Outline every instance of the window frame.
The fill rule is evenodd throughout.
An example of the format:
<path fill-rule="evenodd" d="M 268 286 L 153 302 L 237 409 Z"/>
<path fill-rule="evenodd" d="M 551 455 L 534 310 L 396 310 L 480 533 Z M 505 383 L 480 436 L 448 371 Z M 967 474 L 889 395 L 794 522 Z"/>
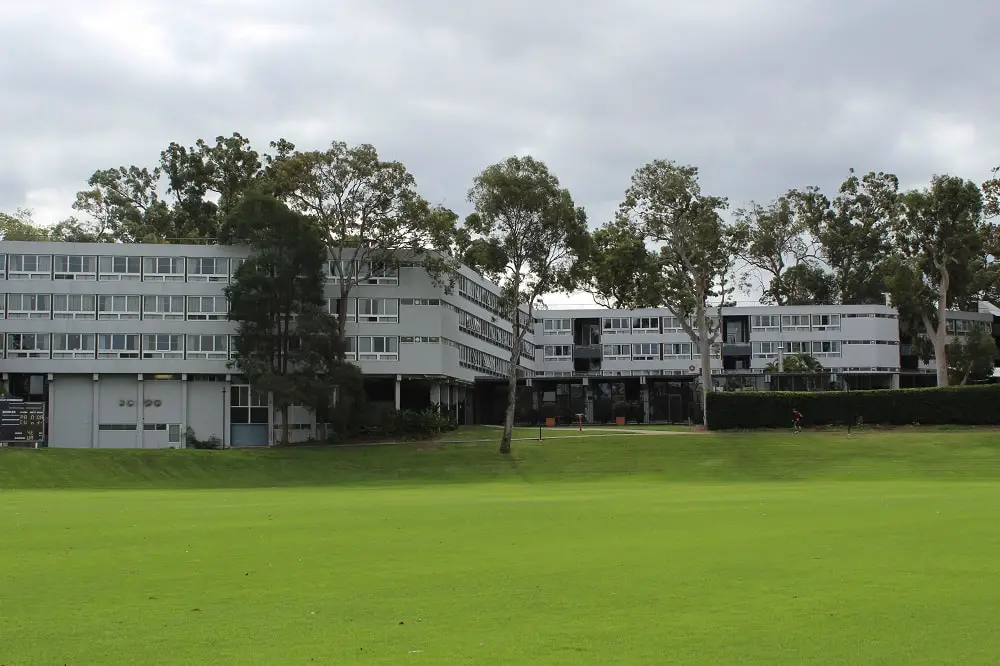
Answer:
<path fill-rule="evenodd" d="M 52 318 L 52 294 L 44 293 L 8 293 L 6 297 L 5 310 L 7 319 L 34 319 L 39 320 Z M 35 307 L 29 309 L 24 307 L 24 302 L 25 298 L 32 299 Z M 15 308 L 11 308 L 11 298 L 17 299 L 20 303 L 19 307 Z M 48 305 L 44 307 L 40 307 L 43 302 Z"/>
<path fill-rule="evenodd" d="M 96 341 L 97 358 L 106 360 L 117 359 L 141 359 L 141 346 L 140 333 L 98 333 Z M 102 341 L 107 341 L 110 345 L 102 349 Z M 120 346 L 114 343 L 121 342 Z"/>
<path fill-rule="evenodd" d="M 154 282 L 184 282 L 186 278 L 187 268 L 187 264 L 186 257 L 166 256 L 146 256 L 142 258 L 142 277 L 143 281 Z M 160 263 L 165 261 L 170 262 L 172 271 L 164 272 L 160 270 Z M 148 270 L 149 262 L 153 262 L 153 268 L 156 270 Z M 176 270 L 177 266 L 179 261 L 179 270 Z"/>
<path fill-rule="evenodd" d="M 228 319 L 228 299 L 222 295 L 188 295 L 185 300 L 186 314 L 187 321 L 224 321 Z M 223 313 L 216 309 L 211 312 L 206 312 L 201 309 L 203 301 L 202 299 L 217 299 L 213 301 L 216 307 L 220 299 L 225 304 L 226 309 Z M 192 311 L 191 304 L 196 298 L 199 304 L 197 311 Z"/>
<path fill-rule="evenodd" d="M 97 281 L 97 270 L 98 260 L 96 255 L 73 255 L 63 254 L 61 255 L 53 255 L 52 266 L 52 270 L 53 280 Z M 80 270 L 74 270 L 70 264 L 73 259 L 81 259 Z M 66 260 L 67 265 L 64 270 L 59 270 L 58 264 L 60 259 Z M 85 270 L 86 260 L 91 260 L 92 264 L 92 270 Z"/>
<path fill-rule="evenodd" d="M 645 362 L 661 360 L 662 348 L 659 342 L 648 342 L 638 343 L 632 343 L 632 361 L 645 361 Z"/>
<path fill-rule="evenodd" d="M 142 277 L 142 257 L 137 255 L 103 255 L 98 257 L 98 281 L 141 281 Z M 120 261 L 124 263 L 124 270 L 118 270 L 116 263 Z M 133 271 L 131 265 L 134 261 L 135 266 Z"/>
<path fill-rule="evenodd" d="M 142 339 L 142 355 L 143 359 L 184 359 L 184 350 L 185 336 L 181 334 L 169 333 L 157 333 L 155 334 L 143 334 Z M 161 343 L 166 343 L 166 345 L 161 345 Z"/>
<path fill-rule="evenodd" d="M 661 321 L 659 316 L 653 316 L 648 315 L 644 316 L 636 316 L 632 318 L 632 333 L 637 334 L 659 334 L 661 331 Z"/>
<path fill-rule="evenodd" d="M 361 361 L 368 361 L 391 362 L 399 360 L 399 340 L 398 336 L 385 336 L 372 335 L 368 336 L 358 336 L 358 359 Z M 383 351 L 376 351 L 374 341 L 377 340 L 383 340 Z M 391 346 L 388 341 L 395 341 L 395 351 L 387 350 Z M 363 349 L 365 340 L 369 341 L 369 351 L 364 351 Z"/>
<path fill-rule="evenodd" d="M 6 353 L 4 358 L 11 359 L 46 359 L 51 358 L 51 333 L 42 333 L 32 332 L 28 333 L 8 332 L 4 339 Z M 29 338 L 32 342 L 31 348 L 25 348 L 24 344 Z M 12 349 L 12 344 L 15 338 L 19 340 L 17 347 Z"/>
<path fill-rule="evenodd" d="M 74 294 L 62 293 L 52 295 L 52 320 L 68 320 L 72 319 L 89 320 L 97 320 L 97 296 L 94 294 Z M 80 309 L 70 309 L 72 304 L 72 299 L 80 299 Z M 57 302 L 61 299 L 65 299 L 66 303 L 64 308 L 60 309 Z M 88 299 L 90 303 L 90 307 L 88 310 L 85 306 Z"/>
<path fill-rule="evenodd" d="M 185 257 L 185 269 L 187 282 L 204 282 L 214 283 L 229 282 L 232 272 L 232 260 L 228 257 L 222 257 L 215 256 L 211 257 Z M 212 261 L 213 272 L 206 272 L 202 270 L 204 267 L 203 262 Z M 219 262 L 224 262 L 224 272 L 218 272 L 220 267 Z M 195 266 L 199 270 L 192 270 Z"/>
<path fill-rule="evenodd" d="M 230 336 L 225 334 L 188 334 L 185 338 L 185 358 L 191 360 L 219 360 L 224 361 L 229 359 L 230 349 Z M 212 351 L 207 351 L 202 348 L 202 344 L 203 338 L 212 338 L 215 343 L 219 337 L 224 340 L 224 350 L 213 349 Z M 191 344 L 194 340 L 198 340 L 196 345 Z M 212 347 L 218 347 L 214 343 Z"/>
<path fill-rule="evenodd" d="M 187 302 L 185 296 L 181 295 L 144 295 L 142 298 L 142 320 L 161 320 L 184 321 L 186 317 L 186 308 Z M 161 311 L 159 308 L 164 300 L 169 306 L 169 310 Z M 149 303 L 153 303 L 155 307 L 151 310 L 148 306 Z M 174 308 L 179 305 L 179 309 Z"/>
<path fill-rule="evenodd" d="M 370 297 L 359 297 L 356 303 L 357 323 L 399 324 L 399 298 Z M 383 307 L 383 311 L 379 312 L 367 313 L 363 312 L 364 305 L 368 304 L 372 306 L 377 303 L 381 303 L 385 306 L 393 302 L 395 306 L 395 313 L 389 312 L 387 307 Z"/>
<path fill-rule="evenodd" d="M 7 264 L 7 279 L 12 280 L 47 280 L 52 278 L 53 259 L 52 255 L 24 253 L 8 255 Z M 33 269 L 30 269 L 25 266 L 26 260 L 30 258 L 34 260 L 35 265 Z M 16 259 L 20 259 L 21 268 L 13 268 Z M 43 263 L 47 263 L 49 269 L 45 270 L 40 267 Z"/>
<path fill-rule="evenodd" d="M 138 295 L 122 294 L 102 294 L 97 296 L 97 320 L 141 320 L 142 297 Z M 112 305 L 116 305 L 116 299 L 124 299 L 125 310 L 112 309 L 108 310 L 102 310 L 102 301 L 106 302 L 109 301 Z M 130 307 L 134 302 L 135 306 L 134 310 Z"/>
<path fill-rule="evenodd" d="M 51 358 L 56 359 L 96 359 L 96 334 L 92 333 L 53 333 L 51 345 L 52 349 Z M 79 342 L 79 347 L 71 347 L 68 342 L 75 337 Z M 64 346 L 60 347 L 57 343 L 60 341 L 64 342 Z M 89 341 L 89 348 L 85 341 Z"/>

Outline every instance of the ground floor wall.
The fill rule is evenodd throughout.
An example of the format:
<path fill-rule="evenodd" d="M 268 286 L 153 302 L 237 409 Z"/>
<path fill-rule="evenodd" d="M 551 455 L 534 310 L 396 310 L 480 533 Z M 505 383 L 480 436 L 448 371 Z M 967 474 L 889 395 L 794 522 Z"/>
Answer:
<path fill-rule="evenodd" d="M 258 393 L 232 375 L 101 375 L 43 375 L 44 394 L 37 396 L 46 403 L 48 446 L 64 448 L 182 448 L 194 446 L 195 441 L 214 442 L 222 448 L 272 445 L 281 438 L 282 412 L 274 407 L 273 396 Z M 471 423 L 471 388 L 447 380 L 392 376 L 365 378 L 367 400 L 373 403 L 383 402 L 397 409 L 422 409 L 434 407 L 448 411 L 462 424 Z M 288 409 L 289 439 L 292 443 L 324 438 L 328 425 L 318 422 L 314 413 L 304 407 L 293 406 Z"/>

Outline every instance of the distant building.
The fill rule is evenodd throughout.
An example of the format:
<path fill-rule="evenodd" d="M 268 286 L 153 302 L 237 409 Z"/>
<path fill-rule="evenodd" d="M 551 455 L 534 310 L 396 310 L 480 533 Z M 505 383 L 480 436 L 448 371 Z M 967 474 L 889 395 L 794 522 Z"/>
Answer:
<path fill-rule="evenodd" d="M 223 291 L 247 250 L 225 246 L 92 244 L 0 241 L 2 378 L 11 395 L 47 403 L 49 446 L 95 448 L 158 448 L 183 445 L 188 428 L 201 440 L 215 435 L 227 446 L 269 445 L 279 425 L 271 396 L 256 394 L 231 366 L 233 329 Z M 353 290 L 348 305 L 348 355 L 364 372 L 369 399 L 408 409 L 439 405 L 465 423 L 499 423 L 503 413 L 513 333 L 499 306 L 498 288 L 463 266 L 452 294 L 435 285 L 421 268 L 385 271 Z M 548 411 L 565 418 L 609 421 L 615 402 L 628 403 L 633 420 L 683 422 L 695 416 L 699 354 L 669 310 L 536 310 L 535 325 L 520 349 L 519 420 L 535 423 Z M 933 366 L 921 363 L 901 336 L 895 309 L 885 306 L 830 306 L 724 308 L 720 339 L 712 346 L 714 389 L 765 390 L 797 379 L 767 371 L 767 366 L 790 354 L 809 353 L 823 365 L 822 388 L 882 388 L 933 384 Z M 981 326 L 1000 334 L 1000 313 L 986 304 L 979 313 L 954 313 L 953 332 L 959 336 Z M 296 440 L 322 435 L 323 428 L 306 409 L 292 408 L 289 425 Z M 328 270 L 328 307 L 332 315 L 338 313 L 339 284 Z"/>

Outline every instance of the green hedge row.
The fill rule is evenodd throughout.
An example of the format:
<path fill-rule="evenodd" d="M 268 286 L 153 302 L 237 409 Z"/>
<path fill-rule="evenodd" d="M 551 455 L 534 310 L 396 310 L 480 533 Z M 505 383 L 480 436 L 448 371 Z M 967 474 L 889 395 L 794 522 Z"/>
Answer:
<path fill-rule="evenodd" d="M 974 386 L 864 391 L 816 392 L 713 392 L 708 395 L 708 428 L 714 430 L 780 428 L 791 428 L 793 410 L 798 409 L 803 416 L 803 425 L 831 425 L 863 422 L 874 424 L 905 425 L 918 423 L 928 425 L 1000 425 L 1000 384 Z"/>

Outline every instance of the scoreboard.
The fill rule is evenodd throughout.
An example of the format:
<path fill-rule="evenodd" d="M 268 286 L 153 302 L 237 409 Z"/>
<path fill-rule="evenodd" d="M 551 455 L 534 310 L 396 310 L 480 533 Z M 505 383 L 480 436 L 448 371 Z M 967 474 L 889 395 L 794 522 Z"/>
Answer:
<path fill-rule="evenodd" d="M 33 442 L 41 442 L 45 440 L 45 402 L 29 402 L 13 399 L 0 399 L 0 442 L 8 443 Z"/>

